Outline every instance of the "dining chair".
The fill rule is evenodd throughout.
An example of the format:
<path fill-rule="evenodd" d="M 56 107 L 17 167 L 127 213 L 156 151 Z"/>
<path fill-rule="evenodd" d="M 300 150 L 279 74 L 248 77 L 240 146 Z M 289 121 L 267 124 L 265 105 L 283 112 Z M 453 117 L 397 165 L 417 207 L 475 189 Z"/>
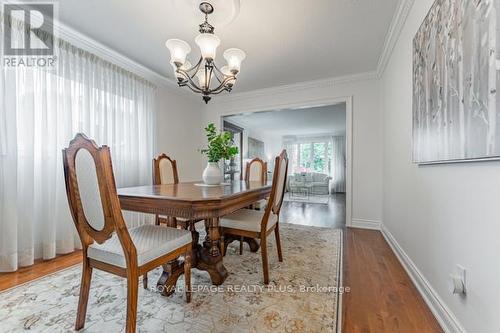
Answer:
<path fill-rule="evenodd" d="M 258 181 L 263 183 L 267 183 L 267 162 L 266 162 L 259 158 L 255 158 L 245 164 L 245 168 L 244 179 L 246 182 L 251 181 Z M 266 199 L 262 199 L 250 205 L 247 209 L 252 209 L 261 210 L 265 208 L 267 204 L 267 197 Z M 243 253 L 243 241 L 244 237 L 240 235 L 239 242 L 239 254 L 242 255 Z"/>
<path fill-rule="evenodd" d="M 269 274 L 267 244 L 267 238 L 274 230 L 279 261 L 283 261 L 280 239 L 279 228 L 279 215 L 283 200 L 288 166 L 288 157 L 285 149 L 275 159 L 274 175 L 271 192 L 267 206 L 264 211 L 260 211 L 249 209 L 242 209 L 225 216 L 220 220 L 221 230 L 221 251 L 224 256 L 225 242 L 225 238 L 230 235 L 232 239 L 235 236 L 254 238 L 258 238 L 262 241 L 260 243 L 263 268 L 264 284 L 269 284 Z"/>
<path fill-rule="evenodd" d="M 191 288 L 190 278 L 192 237 L 190 232 L 164 226 L 146 225 L 128 229 L 125 223 L 117 194 L 109 147 L 105 146 L 98 147 L 94 141 L 79 132 L 63 152 L 63 161 L 67 196 L 71 214 L 82 244 L 83 251 L 83 266 L 75 329 L 79 330 L 84 327 L 92 273 L 95 268 L 127 279 L 127 308 L 126 333 L 135 332 L 137 316 L 138 286 L 139 277 L 151 270 L 182 255 L 185 257 L 184 268 L 186 291 L 186 301 L 190 302 L 191 296 L 190 292 Z"/>
<path fill-rule="evenodd" d="M 245 176 L 245 181 L 259 181 L 263 183 L 267 183 L 267 162 L 266 162 L 259 158 L 255 158 L 250 161 L 246 163 Z M 262 199 L 252 204 L 251 208 L 259 210 L 264 209 L 267 204 L 267 199 Z"/>
<path fill-rule="evenodd" d="M 153 185 L 172 184 L 179 184 L 179 178 L 176 160 L 173 159 L 164 153 L 162 153 L 153 159 Z M 165 223 L 170 226 L 175 227 L 180 226 L 187 229 L 193 230 L 195 222 L 202 221 L 200 220 L 191 220 L 183 218 L 170 216 L 156 215 L 155 220 L 155 224 L 158 225 Z"/>

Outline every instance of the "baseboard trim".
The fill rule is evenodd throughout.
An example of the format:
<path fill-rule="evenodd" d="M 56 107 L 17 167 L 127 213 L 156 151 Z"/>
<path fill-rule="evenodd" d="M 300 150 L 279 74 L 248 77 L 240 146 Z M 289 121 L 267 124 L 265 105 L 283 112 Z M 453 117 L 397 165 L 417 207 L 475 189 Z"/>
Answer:
<path fill-rule="evenodd" d="M 360 219 L 352 219 L 351 223 L 348 227 L 363 229 L 376 230 L 380 230 L 381 222 L 376 220 Z"/>
<path fill-rule="evenodd" d="M 344 232 L 341 232 L 340 239 L 340 251 L 339 255 L 340 257 L 338 268 L 338 276 L 339 282 L 338 287 L 343 289 L 344 285 L 344 236 L 345 238 Z M 343 327 L 343 292 L 338 292 L 337 316 L 336 329 L 335 333 L 342 333 Z"/>
<path fill-rule="evenodd" d="M 415 264 L 399 244 L 384 224 L 381 224 L 380 229 L 385 239 L 395 254 L 412 281 L 442 328 L 447 333 L 466 333 L 466 331 L 455 316 L 433 288 L 429 282 L 419 270 Z"/>

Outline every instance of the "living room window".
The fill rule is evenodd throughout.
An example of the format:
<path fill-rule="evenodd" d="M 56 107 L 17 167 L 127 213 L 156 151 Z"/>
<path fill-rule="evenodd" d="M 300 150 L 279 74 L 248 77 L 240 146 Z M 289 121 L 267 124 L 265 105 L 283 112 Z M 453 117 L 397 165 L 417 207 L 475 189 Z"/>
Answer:
<path fill-rule="evenodd" d="M 293 173 L 308 172 L 314 172 L 327 174 L 331 174 L 332 146 L 332 142 L 311 142 L 307 143 L 298 143 L 292 145 L 292 159 L 291 164 Z"/>

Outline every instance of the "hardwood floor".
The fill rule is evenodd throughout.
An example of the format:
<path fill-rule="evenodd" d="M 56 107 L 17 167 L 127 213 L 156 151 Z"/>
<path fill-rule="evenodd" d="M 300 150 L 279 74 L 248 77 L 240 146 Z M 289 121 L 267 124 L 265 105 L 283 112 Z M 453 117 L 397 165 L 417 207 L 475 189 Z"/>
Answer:
<path fill-rule="evenodd" d="M 285 222 L 315 226 L 341 228 L 345 228 L 344 262 L 344 286 L 350 288 L 350 292 L 345 294 L 343 298 L 343 333 L 397 333 L 425 333 L 442 332 L 440 327 L 396 257 L 380 232 L 345 227 L 345 195 L 339 194 L 331 197 L 328 205 L 303 203 L 299 202 L 285 202 L 282 209 L 281 221 Z"/>
<path fill-rule="evenodd" d="M 327 204 L 320 204 L 316 203 L 312 204 L 304 202 L 295 202 L 284 201 L 280 216 L 280 221 L 288 223 L 322 227 L 343 228 L 345 225 L 345 194 L 332 194 Z"/>
<path fill-rule="evenodd" d="M 440 327 L 396 257 L 380 232 L 374 231 L 349 228 L 346 232 L 346 240 L 344 250 L 344 285 L 352 288 L 349 293 L 344 294 L 343 301 L 343 333 L 381 332 L 388 333 L 396 332 L 407 333 L 423 333 L 442 332 Z"/>
<path fill-rule="evenodd" d="M 76 264 L 80 262 L 82 256 L 81 251 L 76 251 L 72 253 L 58 256 L 51 260 L 36 260 L 34 265 L 27 267 L 20 268 L 18 271 L 10 273 L 0 273 L 0 291 L 7 289 L 58 271 Z"/>
<path fill-rule="evenodd" d="M 346 228 L 345 233 L 344 260 L 344 286 L 350 288 L 350 292 L 343 295 L 343 333 L 425 333 L 442 332 L 440 327 L 383 237 L 378 231 L 374 231 Z M 331 200 L 330 205 L 312 204 L 306 204 L 294 202 L 285 202 L 282 209 L 282 221 L 292 223 L 321 226 L 344 228 L 343 207 L 342 197 L 337 197 L 338 200 Z M 62 256 L 50 261 L 40 261 L 31 267 L 23 268 L 14 273 L 0 273 L 0 291 L 68 267 L 81 261 L 81 251 L 71 254 Z M 286 251 L 284 257 L 286 263 Z"/>

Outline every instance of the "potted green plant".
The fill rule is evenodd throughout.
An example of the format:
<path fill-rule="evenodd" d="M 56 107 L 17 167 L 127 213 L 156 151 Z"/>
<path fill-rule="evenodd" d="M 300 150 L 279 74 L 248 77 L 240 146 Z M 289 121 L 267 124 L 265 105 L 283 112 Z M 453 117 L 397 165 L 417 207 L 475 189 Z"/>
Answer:
<path fill-rule="evenodd" d="M 201 153 L 207 156 L 208 160 L 208 164 L 203 173 L 203 180 L 206 185 L 219 185 L 222 181 L 222 174 L 219 165 L 219 161 L 223 159 L 229 160 L 239 153 L 238 147 L 234 146 L 232 133 L 223 131 L 220 134 L 213 123 L 210 123 L 205 129 L 208 144 L 206 149 L 202 149 Z"/>

